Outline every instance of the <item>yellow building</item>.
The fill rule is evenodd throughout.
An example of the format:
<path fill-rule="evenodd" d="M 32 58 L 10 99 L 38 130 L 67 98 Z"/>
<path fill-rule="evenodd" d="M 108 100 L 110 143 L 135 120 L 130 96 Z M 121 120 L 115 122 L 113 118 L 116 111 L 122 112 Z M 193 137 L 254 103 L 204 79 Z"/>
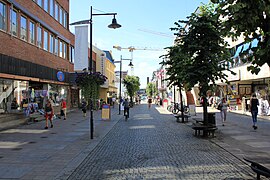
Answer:
<path fill-rule="evenodd" d="M 113 94 L 117 92 L 117 88 L 115 85 L 115 70 L 116 66 L 114 65 L 112 55 L 110 51 L 103 51 L 94 46 L 93 45 L 93 49 L 96 54 L 96 71 L 99 72 L 100 72 L 108 78 L 104 85 L 101 86 L 100 91 L 100 99 L 104 99 L 108 104 L 109 98 L 111 98 Z"/>

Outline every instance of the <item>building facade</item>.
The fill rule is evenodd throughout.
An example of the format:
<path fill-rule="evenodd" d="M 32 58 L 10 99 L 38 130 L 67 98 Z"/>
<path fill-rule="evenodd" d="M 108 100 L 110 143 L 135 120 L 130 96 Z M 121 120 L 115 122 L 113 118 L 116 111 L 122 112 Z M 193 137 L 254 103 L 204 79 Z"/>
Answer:
<path fill-rule="evenodd" d="M 10 112 L 10 104 L 15 101 L 23 109 L 30 104 L 36 108 L 42 108 L 47 98 L 51 98 L 57 106 L 61 98 L 66 98 L 68 107 L 73 106 L 74 102 L 70 102 L 72 91 L 69 85 L 69 72 L 74 72 L 74 45 L 75 37 L 69 30 L 69 0 L 0 0 L 0 111 L 5 112 Z"/>

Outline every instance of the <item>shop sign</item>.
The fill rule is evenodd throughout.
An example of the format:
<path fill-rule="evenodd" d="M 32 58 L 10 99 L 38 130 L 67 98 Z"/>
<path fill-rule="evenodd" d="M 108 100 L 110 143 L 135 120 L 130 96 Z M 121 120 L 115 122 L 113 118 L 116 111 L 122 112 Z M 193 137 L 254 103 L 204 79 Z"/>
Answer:
<path fill-rule="evenodd" d="M 64 73 L 62 71 L 58 71 L 57 74 L 57 79 L 62 82 L 64 81 Z"/>

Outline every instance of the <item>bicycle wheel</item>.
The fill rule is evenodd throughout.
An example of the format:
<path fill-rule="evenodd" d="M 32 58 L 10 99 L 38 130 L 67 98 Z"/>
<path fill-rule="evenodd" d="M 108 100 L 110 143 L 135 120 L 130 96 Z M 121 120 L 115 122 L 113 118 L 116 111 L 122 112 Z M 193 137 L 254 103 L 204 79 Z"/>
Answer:
<path fill-rule="evenodd" d="M 189 113 L 189 108 L 190 107 L 186 106 L 184 108 L 184 113 L 187 114 Z"/>
<path fill-rule="evenodd" d="M 172 111 L 170 111 L 174 114 L 178 113 L 177 112 L 177 109 L 176 108 L 172 108 Z"/>

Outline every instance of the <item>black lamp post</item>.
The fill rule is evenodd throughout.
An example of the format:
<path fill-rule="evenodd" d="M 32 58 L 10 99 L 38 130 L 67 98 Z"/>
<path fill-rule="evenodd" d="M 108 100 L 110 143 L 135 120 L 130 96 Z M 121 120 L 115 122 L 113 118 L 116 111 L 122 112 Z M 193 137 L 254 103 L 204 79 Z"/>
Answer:
<path fill-rule="evenodd" d="M 90 8 L 90 19 L 88 20 L 84 20 L 72 23 L 69 25 L 91 24 L 90 25 L 90 32 L 89 30 L 90 38 L 90 59 L 88 63 L 88 70 L 91 74 L 92 72 L 92 67 L 93 69 L 92 60 L 93 58 L 92 53 L 93 49 L 92 48 L 92 17 L 95 16 L 112 15 L 113 15 L 112 24 L 108 25 L 109 28 L 113 28 L 114 29 L 122 27 L 120 26 L 122 25 L 118 24 L 115 18 L 115 15 L 117 15 L 117 13 L 109 13 L 93 14 L 92 11 L 92 5 Z M 93 139 L 94 126 L 93 117 L 93 101 L 90 99 L 90 133 L 90 138 Z"/>
<path fill-rule="evenodd" d="M 134 65 L 132 63 L 132 59 L 123 59 L 121 54 L 120 61 L 114 61 L 114 63 L 120 63 L 120 80 L 119 95 L 119 116 L 121 113 L 121 103 L 120 102 L 121 98 L 121 94 L 122 80 L 122 61 L 125 60 L 129 60 L 130 62 L 128 66 L 129 66 L 133 67 Z"/>

